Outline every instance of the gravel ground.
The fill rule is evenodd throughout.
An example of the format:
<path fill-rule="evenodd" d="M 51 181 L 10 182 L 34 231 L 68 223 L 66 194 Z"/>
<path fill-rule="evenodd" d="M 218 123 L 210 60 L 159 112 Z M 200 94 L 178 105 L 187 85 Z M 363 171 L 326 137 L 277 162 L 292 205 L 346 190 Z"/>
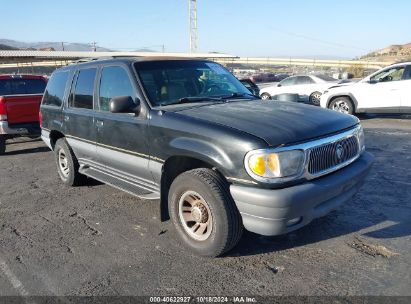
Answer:
<path fill-rule="evenodd" d="M 366 143 L 369 151 L 376 155 L 375 163 L 365 185 L 355 199 L 338 210 L 293 233 L 277 237 L 264 237 L 246 232 L 238 246 L 223 258 L 209 259 L 193 256 L 181 246 L 170 222 L 160 223 L 158 202 L 140 200 L 118 190 L 91 180 L 84 187 L 66 188 L 57 177 L 53 155 L 41 141 L 20 138 L 9 142 L 6 154 L 0 157 L 0 295 L 246 295 L 411 295 L 411 236 L 411 121 L 409 117 L 378 117 L 362 118 L 366 133 Z"/>

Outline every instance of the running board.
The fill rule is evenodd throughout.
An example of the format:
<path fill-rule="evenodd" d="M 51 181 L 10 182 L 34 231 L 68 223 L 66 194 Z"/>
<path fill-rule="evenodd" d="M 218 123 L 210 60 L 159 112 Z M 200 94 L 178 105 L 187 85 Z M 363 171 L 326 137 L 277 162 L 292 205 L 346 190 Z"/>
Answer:
<path fill-rule="evenodd" d="M 159 191 L 155 191 L 148 189 L 141 185 L 139 185 L 129 180 L 126 180 L 116 176 L 107 173 L 103 171 L 93 167 L 82 165 L 79 170 L 80 173 L 88 176 L 101 182 L 109 185 L 113 187 L 138 197 L 138 198 L 152 200 L 156 199 L 160 199 L 160 195 Z"/>

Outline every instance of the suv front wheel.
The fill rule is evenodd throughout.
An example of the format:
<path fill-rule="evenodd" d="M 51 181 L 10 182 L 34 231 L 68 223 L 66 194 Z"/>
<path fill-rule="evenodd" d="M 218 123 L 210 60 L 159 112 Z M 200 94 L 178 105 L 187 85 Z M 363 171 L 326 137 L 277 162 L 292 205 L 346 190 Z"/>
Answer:
<path fill-rule="evenodd" d="M 349 98 L 345 97 L 337 97 L 330 102 L 329 108 L 335 111 L 341 112 L 342 113 L 354 115 L 354 106 L 352 102 Z"/>
<path fill-rule="evenodd" d="M 74 186 L 82 184 L 85 180 L 85 176 L 79 173 L 79 165 L 77 160 L 72 150 L 65 139 L 66 138 L 61 138 L 57 140 L 54 149 L 55 157 L 57 168 L 58 173 L 60 178 L 66 185 L 70 186 Z"/>
<path fill-rule="evenodd" d="M 169 208 L 171 217 L 178 233 L 185 245 L 197 254 L 203 256 L 215 257 L 223 254 L 231 249 L 237 244 L 241 237 L 243 229 L 241 217 L 231 196 L 226 182 L 213 170 L 201 168 L 185 172 L 178 176 L 173 182 L 170 188 L 169 195 Z"/>

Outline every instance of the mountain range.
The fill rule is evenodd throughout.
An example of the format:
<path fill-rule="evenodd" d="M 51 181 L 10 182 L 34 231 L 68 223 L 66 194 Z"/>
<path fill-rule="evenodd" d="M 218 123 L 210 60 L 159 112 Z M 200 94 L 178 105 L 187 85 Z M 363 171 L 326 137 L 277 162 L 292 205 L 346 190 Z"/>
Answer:
<path fill-rule="evenodd" d="M 64 46 L 64 51 L 93 51 L 93 47 L 92 44 L 83 43 L 51 42 L 25 42 L 8 39 L 0 39 L 0 50 L 48 50 L 62 51 Z M 103 47 L 96 46 L 96 51 L 105 51 L 110 52 L 115 50 Z M 155 52 L 148 48 L 143 48 L 139 49 L 133 51 L 146 52 Z"/>

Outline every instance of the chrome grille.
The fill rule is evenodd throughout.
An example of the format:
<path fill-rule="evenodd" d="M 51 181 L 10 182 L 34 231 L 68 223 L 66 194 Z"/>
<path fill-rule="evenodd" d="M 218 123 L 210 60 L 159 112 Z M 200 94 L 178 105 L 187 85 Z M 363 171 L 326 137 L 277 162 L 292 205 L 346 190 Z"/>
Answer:
<path fill-rule="evenodd" d="M 356 136 L 351 136 L 337 141 L 316 147 L 311 148 L 309 156 L 308 169 L 309 174 L 314 175 L 327 171 L 344 164 L 355 158 L 359 154 L 359 150 L 358 141 Z"/>

